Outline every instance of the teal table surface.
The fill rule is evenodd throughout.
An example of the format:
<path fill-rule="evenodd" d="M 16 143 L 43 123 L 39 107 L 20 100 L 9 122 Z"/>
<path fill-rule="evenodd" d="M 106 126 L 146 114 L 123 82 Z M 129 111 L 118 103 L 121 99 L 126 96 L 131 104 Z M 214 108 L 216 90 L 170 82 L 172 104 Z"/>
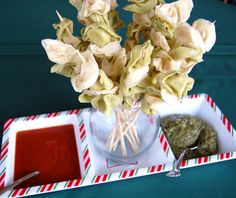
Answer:
<path fill-rule="evenodd" d="M 64 16 L 73 19 L 76 23 L 76 10 L 69 4 L 67 0 L 0 0 L 0 96 L 0 128 L 3 128 L 4 121 L 9 118 L 65 110 L 88 106 L 79 104 L 77 99 L 78 94 L 73 91 L 69 80 L 57 75 L 49 74 L 51 64 L 48 60 L 40 44 L 41 39 L 46 38 L 55 38 L 55 33 L 51 25 L 58 21 L 55 12 L 56 8 Z M 127 180 L 57 192 L 53 193 L 35 196 L 43 198 L 96 197 L 118 198 L 119 197 L 127 198 L 134 197 L 166 197 L 170 198 L 180 197 L 184 198 L 195 197 L 193 198 L 208 197 L 217 198 L 236 197 L 236 160 L 182 170 L 184 175 L 175 179 L 168 178 L 163 174 L 159 174 Z M 196 82 L 195 86 L 191 93 L 207 93 L 211 95 L 221 109 L 227 116 L 234 126 L 236 126 L 236 118 L 235 114 L 236 108 L 236 5 L 224 5 L 222 1 L 214 0 L 194 0 L 195 6 L 190 21 L 191 22 L 200 17 L 208 19 L 212 21 L 216 21 L 217 33 L 217 42 L 212 51 L 204 56 L 204 62 L 195 67 L 191 75 L 195 78 Z M 128 22 L 131 18 L 130 14 L 121 9 L 127 2 L 123 0 L 117 0 L 120 5 L 121 17 L 124 21 Z M 82 27 L 75 23 L 76 33 Z M 119 34 L 125 35 L 124 28 Z"/>

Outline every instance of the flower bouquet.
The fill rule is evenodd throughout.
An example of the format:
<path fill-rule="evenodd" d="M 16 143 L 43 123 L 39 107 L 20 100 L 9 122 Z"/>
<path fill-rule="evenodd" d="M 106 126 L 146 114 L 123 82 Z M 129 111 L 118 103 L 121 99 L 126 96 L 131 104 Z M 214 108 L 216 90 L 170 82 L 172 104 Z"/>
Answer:
<path fill-rule="evenodd" d="M 115 123 L 105 140 L 105 144 L 110 152 L 120 150 L 123 157 L 127 156 L 127 144 L 131 149 L 133 153 L 139 152 L 140 146 L 142 140 L 136 125 L 140 111 L 133 107 L 141 107 L 142 112 L 148 115 L 156 115 L 162 103 L 175 104 L 192 89 L 195 80 L 188 75 L 195 65 L 203 60 L 203 54 L 209 51 L 214 45 L 216 38 L 214 23 L 204 19 L 198 19 L 191 25 L 187 23 L 193 6 L 192 0 L 181 0 L 171 3 L 166 3 L 162 0 L 127 0 L 131 3 L 123 9 L 133 13 L 133 21 L 128 24 L 124 46 L 120 46 L 122 38 L 115 32 L 124 25 L 116 10 L 117 4 L 116 0 L 70 0 L 71 4 L 78 10 L 78 21 L 84 25 L 79 36 L 73 34 L 73 21 L 63 17 L 57 12 L 60 22 L 52 25 L 56 31 L 57 39 L 45 39 L 41 41 L 50 61 L 55 62 L 50 71 L 70 78 L 72 86 L 76 92 L 80 93 L 79 98 L 80 103 L 91 103 L 93 107 L 108 116 L 115 115 Z"/>

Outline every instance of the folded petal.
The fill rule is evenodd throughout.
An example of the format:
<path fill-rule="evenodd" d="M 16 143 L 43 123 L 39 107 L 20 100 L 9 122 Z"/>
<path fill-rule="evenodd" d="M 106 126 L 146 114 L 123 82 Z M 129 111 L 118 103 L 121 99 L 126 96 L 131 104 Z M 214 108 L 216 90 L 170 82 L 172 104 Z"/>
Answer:
<path fill-rule="evenodd" d="M 106 75 L 114 81 L 118 81 L 122 73 L 127 62 L 127 57 L 125 49 L 122 49 L 121 51 L 117 53 L 110 59 L 109 60 L 104 58 L 102 61 L 102 69 L 106 74 Z"/>
<path fill-rule="evenodd" d="M 101 47 L 105 46 L 107 44 L 112 41 L 116 40 L 121 41 L 121 37 L 116 34 L 112 29 L 112 28 L 104 23 L 94 23 L 92 24 L 87 26 L 84 31 L 83 33 L 83 37 L 86 41 L 88 40 L 98 46 Z"/>
<path fill-rule="evenodd" d="M 133 20 L 136 24 L 141 25 L 147 26 L 149 27 L 152 23 L 152 19 L 155 15 L 155 13 L 153 9 L 149 10 L 148 12 L 140 14 L 138 13 L 133 13 Z"/>
<path fill-rule="evenodd" d="M 56 73 L 69 78 L 72 77 L 72 76 L 74 72 L 74 68 L 76 64 L 74 63 L 66 63 L 68 64 L 60 65 L 57 64 L 52 67 L 51 68 L 51 73 Z"/>
<path fill-rule="evenodd" d="M 86 89 L 90 88 L 92 86 L 96 83 L 98 77 L 99 69 L 98 65 L 91 51 L 88 50 L 80 54 L 84 57 L 84 61 L 79 58 L 78 59 L 77 64 L 76 62 L 75 73 L 71 78 L 71 82 L 73 87 L 76 92 L 81 92 Z"/>
<path fill-rule="evenodd" d="M 146 41 L 144 44 L 140 45 L 136 45 L 131 52 L 130 57 L 130 59 L 127 65 L 127 75 L 125 80 L 125 84 L 127 88 L 130 88 L 135 86 L 141 82 L 147 75 L 149 70 L 149 65 L 151 61 L 151 55 L 153 50 L 153 46 L 152 46 L 150 41 Z"/>
<path fill-rule="evenodd" d="M 161 106 L 164 102 L 160 97 L 156 97 L 148 94 L 145 94 L 141 101 L 141 107 L 142 111 L 148 114 L 149 115 L 155 115 L 157 113 Z"/>
<path fill-rule="evenodd" d="M 175 29 L 174 36 L 176 40 L 181 46 L 188 47 L 192 48 L 201 49 L 203 53 L 207 50 L 205 50 L 205 45 L 200 33 L 195 29 L 193 27 L 186 23 L 184 23 L 180 25 Z"/>
<path fill-rule="evenodd" d="M 153 28 L 151 30 L 150 37 L 154 45 L 161 48 L 167 52 L 170 50 L 170 47 L 165 36 L 160 32 L 156 32 Z"/>
<path fill-rule="evenodd" d="M 104 46 L 102 47 L 96 46 L 98 45 L 91 44 L 89 47 L 92 52 L 95 56 L 103 58 L 107 57 L 109 58 L 114 56 L 114 55 L 122 50 L 121 46 L 119 41 L 115 40 L 117 41 L 110 42 Z"/>
<path fill-rule="evenodd" d="M 101 95 L 94 98 L 91 102 L 92 106 L 98 109 L 102 112 L 107 115 L 111 115 L 113 109 L 117 107 L 121 104 L 122 100 L 122 98 L 116 95 L 113 95 L 110 94 L 106 95 Z"/>
<path fill-rule="evenodd" d="M 162 98 L 165 102 L 170 103 L 175 103 L 179 99 L 187 95 L 187 92 L 191 90 L 193 86 L 194 82 L 194 80 L 186 75 L 188 74 L 174 72 L 170 72 L 170 73 L 163 74 L 162 72 L 159 77 L 159 81 L 161 88 L 161 92 Z"/>
<path fill-rule="evenodd" d="M 141 14 L 145 13 L 155 7 L 158 2 L 158 0 L 130 0 L 128 1 L 134 3 L 129 5 L 128 5 L 124 7 L 124 10 L 132 12 Z"/>
<path fill-rule="evenodd" d="M 77 50 L 72 46 L 68 44 L 64 44 L 63 42 L 57 40 L 49 39 L 45 39 L 41 41 L 42 45 L 44 48 L 50 61 L 60 65 L 66 64 L 73 61 L 77 53 Z"/>
<path fill-rule="evenodd" d="M 216 32 L 214 23 L 211 22 L 207 20 L 203 19 L 199 19 L 195 21 L 192 26 L 199 32 L 203 40 L 205 47 L 205 51 L 209 52 L 214 45 L 216 41 Z"/>
<path fill-rule="evenodd" d="M 193 3 L 192 0 L 181 0 L 174 2 L 170 3 L 166 3 L 161 5 L 157 5 L 155 9 L 155 14 L 162 19 L 170 24 L 175 27 L 180 24 L 186 22 L 190 16 L 191 11 L 193 7 Z"/>

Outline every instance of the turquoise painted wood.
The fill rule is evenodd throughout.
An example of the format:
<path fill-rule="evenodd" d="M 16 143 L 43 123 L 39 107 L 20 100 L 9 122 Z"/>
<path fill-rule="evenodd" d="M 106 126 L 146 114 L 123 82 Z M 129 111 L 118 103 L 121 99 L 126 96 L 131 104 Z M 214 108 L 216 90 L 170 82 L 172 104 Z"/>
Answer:
<path fill-rule="evenodd" d="M 64 16 L 72 19 L 76 22 L 76 10 L 65 0 L 0 0 L 0 95 L 0 127 L 2 128 L 4 120 L 11 117 L 16 117 L 64 110 L 87 106 L 79 104 L 77 99 L 78 94 L 74 92 L 68 79 L 57 75 L 49 74 L 51 64 L 48 60 L 40 44 L 41 39 L 50 37 L 55 39 L 55 33 L 51 25 L 58 21 L 55 12 L 56 8 Z M 223 163 L 184 170 L 183 174 L 180 178 L 174 179 L 166 178 L 164 174 L 156 175 L 129 180 L 49 194 L 42 195 L 37 197 L 47 198 L 86 197 L 111 197 L 115 198 L 122 197 L 165 197 L 172 198 L 181 197 L 218 197 L 236 197 L 236 191 L 235 187 L 236 179 L 236 160 Z M 200 17 L 208 19 L 216 22 L 217 32 L 217 41 L 216 45 L 210 53 L 205 55 L 204 62 L 195 67 L 191 75 L 196 79 L 196 83 L 192 93 L 203 92 L 210 94 L 221 108 L 235 127 L 236 125 L 236 118 L 235 114 L 236 108 L 236 31 L 236 5 L 224 5 L 222 1 L 214 0 L 194 0 L 195 5 L 190 22 Z M 118 9 L 122 12 L 121 17 L 126 23 L 131 19 L 131 15 L 120 8 L 126 4 L 127 0 L 118 0 L 118 3 L 122 6 Z M 75 23 L 75 31 L 78 33 L 81 27 Z M 118 32 L 125 37 L 125 29 Z"/>

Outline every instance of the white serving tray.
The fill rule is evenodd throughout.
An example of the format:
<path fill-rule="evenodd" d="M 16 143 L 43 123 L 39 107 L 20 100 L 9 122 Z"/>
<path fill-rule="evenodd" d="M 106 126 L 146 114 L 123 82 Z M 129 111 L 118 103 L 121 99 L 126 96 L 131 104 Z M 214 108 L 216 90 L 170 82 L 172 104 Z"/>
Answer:
<path fill-rule="evenodd" d="M 92 143 L 88 117 L 90 109 L 76 109 L 68 111 L 49 113 L 50 114 L 37 115 L 12 119 L 7 120 L 4 125 L 2 143 L 0 166 L 0 188 L 1 188 L 13 182 L 14 167 L 15 142 L 16 132 L 24 130 L 31 129 L 68 124 L 73 124 L 74 126 L 76 139 L 82 175 L 82 179 L 78 179 L 32 187 L 13 190 L 4 194 L 2 197 L 20 197 L 56 191 L 102 183 L 114 181 L 152 174 L 164 172 L 171 170 L 175 159 L 163 132 L 160 129 L 158 136 L 150 150 L 142 157 L 136 161 L 126 164 L 114 164 L 99 154 L 94 148 Z M 227 118 L 223 115 L 210 96 L 203 94 L 194 94 L 181 100 L 179 104 L 175 106 L 171 106 L 165 104 L 161 107 L 160 112 L 161 117 L 172 114 L 189 114 L 201 118 L 211 124 L 217 132 L 220 154 L 183 161 L 181 167 L 184 168 L 208 164 L 236 158 L 236 138 L 235 131 Z"/>

